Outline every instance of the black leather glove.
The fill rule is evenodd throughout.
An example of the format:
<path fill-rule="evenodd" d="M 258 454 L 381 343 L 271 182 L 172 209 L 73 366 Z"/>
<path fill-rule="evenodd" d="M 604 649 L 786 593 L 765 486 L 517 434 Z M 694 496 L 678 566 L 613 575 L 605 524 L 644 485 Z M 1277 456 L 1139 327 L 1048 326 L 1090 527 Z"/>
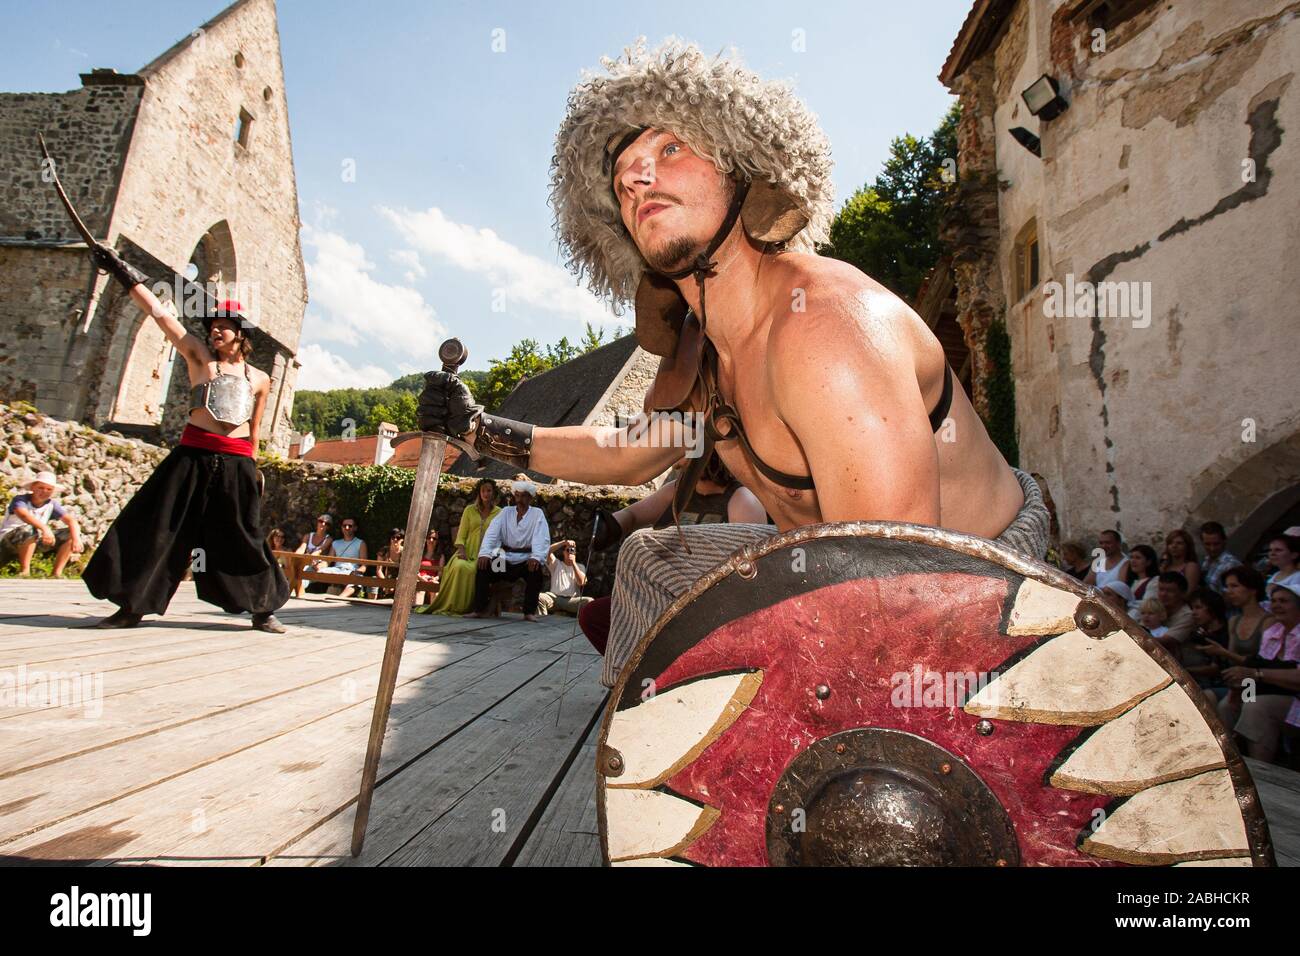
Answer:
<path fill-rule="evenodd" d="M 128 290 L 139 284 L 147 284 L 149 280 L 147 276 L 123 260 L 115 250 L 102 243 L 95 243 L 90 252 L 92 260 L 97 268 L 110 274 Z"/>
<path fill-rule="evenodd" d="M 602 509 L 597 509 L 595 514 L 593 534 L 593 549 L 602 551 L 611 548 L 620 542 L 624 536 L 623 529 L 612 512 Z"/>
<path fill-rule="evenodd" d="M 455 373 L 443 371 L 430 371 L 425 374 L 425 386 L 419 397 L 418 406 L 418 422 L 421 430 L 441 434 L 453 439 L 463 439 L 469 432 L 475 419 L 482 411 L 482 406 L 476 405 L 468 388 Z"/>

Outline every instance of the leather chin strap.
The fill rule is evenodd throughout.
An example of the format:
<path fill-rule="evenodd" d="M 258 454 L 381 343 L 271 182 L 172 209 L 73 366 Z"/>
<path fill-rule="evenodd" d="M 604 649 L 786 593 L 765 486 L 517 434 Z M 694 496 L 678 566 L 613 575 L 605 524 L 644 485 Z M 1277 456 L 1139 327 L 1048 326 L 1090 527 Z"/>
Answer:
<path fill-rule="evenodd" d="M 707 330 L 705 304 L 706 279 L 713 275 L 717 263 L 713 256 L 735 227 L 750 187 L 750 180 L 746 178 L 737 181 L 735 193 L 723 223 L 703 251 L 696 255 L 691 264 L 680 270 L 670 272 L 655 270 L 660 276 L 675 281 L 694 275 L 699 292 L 699 310 L 697 316 L 703 336 Z M 714 442 L 720 437 L 711 418 L 704 432 L 701 454 L 689 462 L 678 479 L 672 502 L 674 523 L 682 546 L 686 553 L 691 553 L 680 525 L 680 515 L 691 497 L 711 456 Z M 700 373 L 706 388 L 706 404 L 710 410 L 718 404 L 715 377 L 705 373 L 705 351 L 710 347 L 706 337 L 701 354 Z"/>

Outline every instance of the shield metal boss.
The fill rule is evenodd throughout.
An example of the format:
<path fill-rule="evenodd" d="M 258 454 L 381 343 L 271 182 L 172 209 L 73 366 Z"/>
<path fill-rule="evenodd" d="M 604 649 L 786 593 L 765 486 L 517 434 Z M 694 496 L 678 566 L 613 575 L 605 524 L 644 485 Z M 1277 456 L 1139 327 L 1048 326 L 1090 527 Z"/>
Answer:
<path fill-rule="evenodd" d="M 614 865 L 1273 865 L 1267 826 L 1248 770 L 1201 691 L 1167 652 L 1121 610 L 1062 572 L 990 540 L 922 526 L 864 522 L 816 525 L 781 534 L 744 549 L 705 576 L 658 619 L 622 670 L 600 731 L 597 800 L 604 860 Z"/>

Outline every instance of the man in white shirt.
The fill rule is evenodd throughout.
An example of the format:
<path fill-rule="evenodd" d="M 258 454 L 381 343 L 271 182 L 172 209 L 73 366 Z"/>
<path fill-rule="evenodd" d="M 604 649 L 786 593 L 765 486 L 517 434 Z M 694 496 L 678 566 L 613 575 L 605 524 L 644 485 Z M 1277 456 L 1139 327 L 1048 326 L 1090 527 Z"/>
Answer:
<path fill-rule="evenodd" d="M 576 561 L 576 543 L 570 539 L 551 545 L 547 558 L 547 565 L 550 578 L 550 589 L 539 596 L 539 603 L 545 614 L 557 610 L 577 615 L 583 605 L 594 599 L 581 596 L 581 590 L 587 582 L 585 567 Z M 561 556 L 558 560 L 555 555 L 557 550 Z"/>
<path fill-rule="evenodd" d="M 484 617 L 490 598 L 490 586 L 498 581 L 525 579 L 524 620 L 537 621 L 538 601 L 542 585 L 542 567 L 550 550 L 550 535 L 545 513 L 531 504 L 536 494 L 536 485 L 530 481 L 516 480 L 513 484 L 515 507 L 503 509 L 490 523 L 481 542 L 477 566 L 473 611 L 464 616 L 474 618 Z"/>

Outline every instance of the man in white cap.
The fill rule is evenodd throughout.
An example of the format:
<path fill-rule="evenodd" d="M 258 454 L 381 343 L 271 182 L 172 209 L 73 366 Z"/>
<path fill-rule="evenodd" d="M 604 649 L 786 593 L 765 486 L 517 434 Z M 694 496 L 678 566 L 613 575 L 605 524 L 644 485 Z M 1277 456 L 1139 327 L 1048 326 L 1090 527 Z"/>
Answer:
<path fill-rule="evenodd" d="M 6 563 L 15 555 L 20 563 L 20 576 L 29 577 L 31 559 L 38 549 L 43 553 L 55 552 L 53 577 L 61 576 L 71 555 L 83 551 L 78 522 L 74 515 L 52 496 L 60 489 L 56 477 L 51 471 L 42 471 L 22 486 L 26 492 L 14 497 L 9 504 L 3 521 L 0 525 L 0 564 Z M 59 520 L 65 526 L 55 529 L 50 526 Z"/>
<path fill-rule="evenodd" d="M 479 549 L 473 609 L 466 617 L 476 618 L 484 617 L 490 598 L 490 586 L 499 581 L 525 579 L 524 620 L 538 621 L 538 605 L 542 584 L 542 569 L 550 550 L 550 533 L 545 514 L 541 509 L 532 505 L 538 487 L 523 474 L 511 484 L 516 507 L 501 510 L 488 526 Z"/>
<path fill-rule="evenodd" d="M 776 525 L 721 524 L 639 531 L 620 550 L 612 612 L 610 646 L 632 646 L 675 599 L 731 553 L 773 534 L 823 522 L 877 520 L 919 523 L 992 538 L 1036 560 L 1045 554 L 1050 517 L 1036 482 L 1004 461 L 925 322 L 897 296 L 847 263 L 816 255 L 816 245 L 826 240 L 835 209 L 829 144 L 815 117 L 785 83 L 764 81 L 733 58 L 714 57 L 675 39 L 652 52 L 639 45 L 584 79 L 570 95 L 551 166 L 551 198 L 561 253 L 592 291 L 615 305 L 633 305 L 639 345 L 664 359 L 644 402 L 647 411 L 689 415 L 660 417 L 675 434 L 648 444 L 609 426 L 537 427 L 484 412 L 453 372 L 428 372 L 419 404 L 420 428 L 447 436 L 474 457 L 485 456 L 576 482 L 636 485 L 648 481 L 679 459 L 702 423 L 706 441 L 680 481 L 679 515 L 713 446 L 734 476 L 756 496 Z M 607 658 L 606 684 L 623 662 Z"/>

